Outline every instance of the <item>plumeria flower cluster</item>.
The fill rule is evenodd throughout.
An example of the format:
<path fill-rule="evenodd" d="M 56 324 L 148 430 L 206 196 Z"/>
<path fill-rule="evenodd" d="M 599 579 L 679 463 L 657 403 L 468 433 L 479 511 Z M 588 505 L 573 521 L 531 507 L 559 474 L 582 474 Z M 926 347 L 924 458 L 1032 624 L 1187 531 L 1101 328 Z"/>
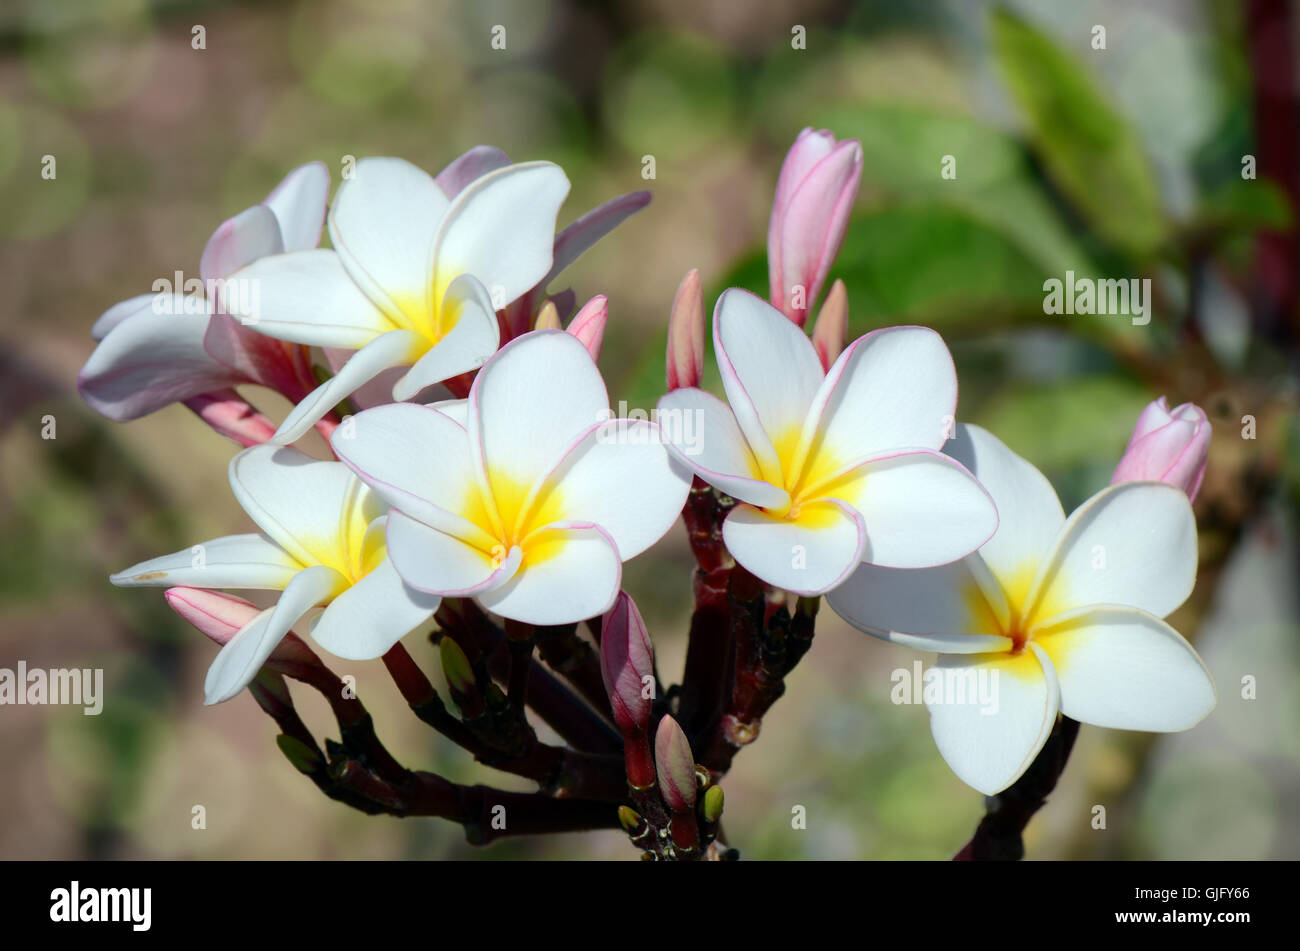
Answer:
<path fill-rule="evenodd" d="M 881 327 L 849 341 L 848 291 L 840 280 L 826 288 L 863 173 L 861 145 L 807 128 L 797 138 L 779 174 L 768 237 L 769 299 L 732 287 L 718 296 L 709 328 L 700 273 L 687 273 L 669 310 L 665 392 L 650 418 L 616 418 L 598 366 L 610 301 L 549 289 L 565 266 L 649 200 L 643 192 L 618 197 L 555 233 L 570 181 L 552 162 L 513 163 L 494 147 L 475 147 L 435 176 L 399 158 L 362 158 L 328 201 L 329 175 L 319 162 L 293 170 L 265 200 L 219 226 L 200 257 L 200 295 L 182 287 L 125 301 L 101 316 L 79 389 L 92 408 L 123 421 L 180 401 L 244 448 L 229 462 L 229 487 L 257 531 L 223 536 L 114 573 L 118 586 L 162 586 L 172 607 L 221 646 L 204 686 L 210 704 L 248 689 L 281 726 L 285 754 L 331 796 L 371 811 L 450 816 L 490 840 L 469 803 L 493 792 L 413 780 L 374 739 L 363 711 L 330 698 L 344 732 L 327 768 L 277 677 L 294 676 L 330 693 L 336 680 L 294 628 L 335 657 L 383 661 L 419 717 L 482 760 L 539 782 L 537 800 L 511 800 L 538 831 L 618 824 L 652 859 L 719 855 L 720 779 L 784 688 L 783 681 L 810 645 L 820 597 L 852 625 L 876 637 L 940 655 L 933 673 L 997 676 L 997 710 L 926 696 L 938 749 L 962 780 L 991 795 L 1023 777 L 1064 717 L 1098 726 L 1157 731 L 1189 729 L 1215 706 L 1214 683 L 1194 650 L 1165 620 L 1191 593 L 1198 550 L 1191 504 L 1204 472 L 1211 427 L 1198 407 L 1157 401 L 1142 414 L 1113 481 L 1067 518 L 1048 479 L 989 432 L 957 420 L 958 374 L 943 338 L 924 326 Z M 665 692 L 644 618 L 623 585 L 623 566 L 665 537 L 681 515 L 699 569 L 683 684 Z M 431 623 L 457 716 L 450 713 L 400 641 Z M 235 387 L 269 387 L 294 405 L 278 426 L 255 410 Z M 552 748 L 539 740 L 523 710 L 528 707 L 570 745 Z M 314 428 L 327 440 L 329 459 L 290 446 Z M 278 591 L 266 608 L 227 591 Z M 720 386 L 704 385 L 710 339 Z M 548 666 L 530 677 L 535 646 Z"/>

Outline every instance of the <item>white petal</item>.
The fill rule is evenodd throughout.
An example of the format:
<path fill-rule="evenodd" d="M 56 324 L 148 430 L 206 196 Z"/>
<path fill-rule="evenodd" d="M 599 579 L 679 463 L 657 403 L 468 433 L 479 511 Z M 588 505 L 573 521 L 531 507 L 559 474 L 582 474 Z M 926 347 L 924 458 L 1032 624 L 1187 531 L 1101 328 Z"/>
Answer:
<path fill-rule="evenodd" d="M 297 167 L 283 179 L 263 202 L 274 214 L 280 227 L 284 251 L 314 249 L 319 243 L 326 214 L 330 175 L 324 163 L 317 161 Z"/>
<path fill-rule="evenodd" d="M 481 593 L 476 597 L 480 604 L 503 617 L 527 623 L 548 625 L 570 623 L 604 614 L 611 607 L 621 587 L 621 562 L 613 541 L 597 527 L 571 523 L 557 523 L 529 539 L 529 550 L 515 575 L 506 583 Z M 545 553 L 544 558 L 537 555 L 538 545 Z"/>
<path fill-rule="evenodd" d="M 569 190 L 569 183 L 560 167 L 548 162 L 530 162 L 501 168 L 475 180 L 455 198 L 442 221 L 434 254 L 434 287 L 443 288 L 462 273 L 477 276 L 495 300 L 507 304 L 537 284 L 551 268 L 557 213 Z"/>
<path fill-rule="evenodd" d="M 1164 732 L 1186 730 L 1200 722 L 1216 705 L 1216 692 L 1209 672 L 1191 645 L 1166 623 L 1140 610 L 1106 606 L 1092 609 L 1033 634 L 1033 641 L 1047 652 L 1060 677 L 1062 713 L 1082 722 L 1108 728 Z"/>
<path fill-rule="evenodd" d="M 334 599 L 316 621 L 311 630 L 312 638 L 329 652 L 348 660 L 362 660 L 380 657 L 410 631 L 427 621 L 438 608 L 441 598 L 412 588 L 403 582 L 389 559 L 385 558 L 371 571 Z"/>
<path fill-rule="evenodd" d="M 255 329 L 269 336 L 315 346 L 359 349 L 381 334 L 396 327 L 370 300 L 348 275 L 336 251 L 317 249 L 291 252 L 262 258 L 232 275 L 234 286 L 247 300 L 229 310 Z"/>
<path fill-rule="evenodd" d="M 291 448 L 262 445 L 243 451 L 233 458 L 229 467 L 229 482 L 238 502 L 263 531 L 305 565 L 325 564 L 348 572 L 359 567 L 352 563 L 368 524 L 383 511 L 380 503 L 343 463 L 319 461 Z"/>
<path fill-rule="evenodd" d="M 355 175 L 341 183 L 329 213 L 328 223 L 331 240 L 350 276 L 390 318 L 405 314 L 409 329 L 425 330 L 433 314 L 431 258 L 439 225 L 448 210 L 449 201 L 430 175 L 407 161 L 396 158 L 364 158 L 356 164 Z"/>
<path fill-rule="evenodd" d="M 1195 583 L 1198 555 L 1196 526 L 1190 503 L 1182 490 L 1161 483 L 1137 482 L 1107 487 L 1082 504 L 1068 519 L 1031 595 L 1033 606 L 1026 612 L 1041 622 L 1070 611 L 1098 604 L 1114 604 L 1137 608 L 1162 618 L 1184 603 Z"/>
<path fill-rule="evenodd" d="M 282 589 L 303 566 L 272 540 L 264 535 L 252 533 L 219 537 L 177 552 L 145 561 L 110 576 L 110 583 L 122 587 L 178 585 L 205 588 Z"/>
<path fill-rule="evenodd" d="M 1032 763 L 1053 729 L 1059 709 L 1059 689 L 1052 665 L 1043 653 L 1030 650 L 1020 654 L 942 655 L 931 669 L 943 672 L 927 683 L 926 702 L 931 715 L 931 730 L 941 755 L 960 779 L 986 795 L 994 795 L 1014 783 Z"/>
<path fill-rule="evenodd" d="M 598 425 L 588 432 L 564 458 L 532 504 L 542 506 L 554 497 L 564 520 L 597 524 L 613 539 L 622 560 L 629 560 L 659 540 L 673 526 L 685 503 L 692 482 L 687 470 L 672 458 L 661 443 L 658 427 L 646 420 L 615 420 Z"/>
<path fill-rule="evenodd" d="M 251 682 L 270 655 L 293 626 L 311 608 L 328 600 L 346 584 L 346 580 L 330 568 L 318 566 L 304 569 L 291 579 L 273 610 L 260 614 L 224 646 L 207 672 L 204 686 L 206 704 L 215 704 L 232 698 Z"/>
<path fill-rule="evenodd" d="M 723 525 L 724 544 L 739 564 L 767 583 L 787 591 L 810 595 L 824 593 L 845 581 L 861 560 L 865 542 L 865 533 L 860 515 L 848 505 L 833 499 L 804 504 L 797 521 L 775 516 L 742 502 L 729 513 Z"/>
<path fill-rule="evenodd" d="M 153 302 L 160 298 L 150 294 L 150 303 L 117 322 L 95 349 L 78 376 L 78 392 L 95 411 L 114 420 L 125 421 L 141 417 L 171 403 L 245 381 L 242 375 L 212 359 L 202 345 L 209 318 L 206 313 L 154 313 Z M 160 309 L 185 307 L 184 298 L 166 296 Z"/>
<path fill-rule="evenodd" d="M 435 178 L 436 183 L 448 198 L 453 198 L 473 181 L 492 171 L 510 165 L 510 159 L 505 153 L 494 147 L 481 145 L 473 147 L 449 163 Z"/>
<path fill-rule="evenodd" d="M 419 335 L 407 330 L 391 330 L 377 337 L 352 356 L 333 377 L 321 384 L 294 407 L 272 437 L 272 442 L 281 445 L 292 443 L 304 435 L 339 403 L 353 392 L 384 371 L 393 367 L 409 366 L 423 349 L 425 342 Z"/>
<path fill-rule="evenodd" d="M 953 439 L 946 444 L 944 451 L 964 465 L 987 490 L 997 507 L 999 519 L 997 531 L 979 550 L 992 572 L 1009 583 L 1027 573 L 1031 575 L 1047 556 L 1065 521 L 1065 516 L 1055 491 L 1044 475 L 984 428 L 962 424 L 956 427 Z"/>
<path fill-rule="evenodd" d="M 516 573 L 522 560 L 522 551 L 516 546 L 507 552 L 499 545 L 487 550 L 468 544 L 453 536 L 430 527 L 395 510 L 388 516 L 387 551 L 394 567 L 405 582 L 420 591 L 451 597 L 469 596 L 502 585 Z"/>
<path fill-rule="evenodd" d="M 153 309 L 155 300 L 159 299 L 159 294 L 150 293 L 138 295 L 117 303 L 104 312 L 93 324 L 90 333 L 93 340 L 100 341 L 115 327 L 129 317 L 136 313 Z M 179 295 L 164 295 L 183 305 L 185 298 Z M 203 306 L 194 309 L 199 313 L 206 312 Z M 183 312 L 183 306 L 172 312 Z"/>
<path fill-rule="evenodd" d="M 468 428 L 469 403 L 467 399 L 446 399 L 435 402 L 424 404 L 450 418 L 463 428 Z"/>
<path fill-rule="evenodd" d="M 508 343 L 479 371 L 470 393 L 469 432 L 472 446 L 480 447 L 493 484 L 500 490 L 502 479 L 518 487 L 531 487 L 548 475 L 585 431 L 610 416 L 608 398 L 602 377 L 581 342 L 561 330 L 530 332 Z"/>
<path fill-rule="evenodd" d="M 872 331 L 852 343 L 833 364 L 815 400 L 807 430 L 820 436 L 824 449 L 845 464 L 902 449 L 940 449 L 953 429 L 957 390 L 955 369 L 946 345 L 937 333 L 924 327 L 895 327 Z"/>
<path fill-rule="evenodd" d="M 1000 628 L 983 597 L 977 574 L 987 572 L 977 553 L 950 564 L 916 570 L 885 568 L 869 564 L 860 565 L 844 583 L 828 594 L 827 600 L 832 609 L 852 625 L 878 637 L 920 649 L 946 653 L 975 653 L 1009 649 L 1013 642 L 999 634 Z"/>
<path fill-rule="evenodd" d="M 472 275 L 466 274 L 452 282 L 446 293 L 442 313 L 455 312 L 459 317 L 451 330 L 421 356 L 415 364 L 393 388 L 394 399 L 409 400 L 425 388 L 482 366 L 496 351 L 500 340 L 500 327 L 486 290 Z"/>
<path fill-rule="evenodd" d="M 343 463 L 393 507 L 436 529 L 457 536 L 490 552 L 495 540 L 466 516 L 481 503 L 468 433 L 451 418 L 431 408 L 414 404 L 392 404 L 371 409 L 354 416 L 349 426 L 335 429 L 330 444 Z"/>
<path fill-rule="evenodd" d="M 265 256 L 282 253 L 284 249 L 279 223 L 273 211 L 264 205 L 254 205 L 226 221 L 216 229 L 203 250 L 200 261 L 200 274 L 205 282 L 225 279 L 239 269 Z"/>
<path fill-rule="evenodd" d="M 915 569 L 948 563 L 971 553 L 990 538 L 997 527 L 997 512 L 988 494 L 966 469 L 950 458 L 931 451 L 915 451 L 872 460 L 851 471 L 843 480 L 827 487 L 824 494 L 845 500 L 861 513 L 868 539 L 861 560 L 886 567 Z"/>
<path fill-rule="evenodd" d="M 775 446 L 787 443 L 792 450 L 798 443 L 806 416 L 823 379 L 822 367 L 811 342 L 797 326 L 769 304 L 746 291 L 731 288 L 721 295 L 715 308 L 713 330 L 715 353 L 729 403 L 766 480 L 781 483 L 781 466 Z"/>
<path fill-rule="evenodd" d="M 728 405 L 710 393 L 696 388 L 679 388 L 664 395 L 659 401 L 656 415 L 670 450 L 705 481 L 734 498 L 762 507 L 784 509 L 791 500 L 784 489 L 763 480 L 757 462 L 747 444 L 734 414 Z"/>

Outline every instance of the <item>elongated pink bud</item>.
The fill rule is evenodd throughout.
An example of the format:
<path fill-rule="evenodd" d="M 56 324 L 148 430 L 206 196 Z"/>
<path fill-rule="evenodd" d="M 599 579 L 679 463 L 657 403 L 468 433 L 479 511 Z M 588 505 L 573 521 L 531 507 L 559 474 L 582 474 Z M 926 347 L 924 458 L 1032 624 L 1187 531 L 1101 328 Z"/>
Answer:
<path fill-rule="evenodd" d="M 837 279 L 833 284 L 819 312 L 813 328 L 812 341 L 824 368 L 828 370 L 845 348 L 847 342 L 848 322 L 848 312 L 847 291 L 842 280 Z"/>
<path fill-rule="evenodd" d="M 862 167 L 862 149 L 858 140 L 837 141 L 829 131 L 802 130 L 783 163 L 775 195 L 769 227 L 768 250 L 771 303 L 802 327 L 840 248 L 860 182 Z"/>
<path fill-rule="evenodd" d="M 620 592 L 612 608 L 603 618 L 601 644 L 602 674 L 616 724 L 625 733 L 646 732 L 653 702 L 654 678 L 653 649 L 643 620 L 634 602 L 626 592 Z"/>
<path fill-rule="evenodd" d="M 218 591 L 181 586 L 167 589 L 164 593 L 165 600 L 176 613 L 217 644 L 223 647 L 262 610 L 246 600 Z M 293 634 L 289 634 L 273 651 L 269 660 L 313 665 L 319 662 L 310 649 Z"/>
<path fill-rule="evenodd" d="M 1162 396 L 1147 406 L 1140 414 L 1127 447 L 1114 473 L 1112 484 L 1129 481 L 1161 481 L 1181 488 L 1193 500 L 1202 482 L 1206 467 L 1212 428 L 1204 411 L 1193 403 L 1184 403 L 1170 410 L 1166 398 Z"/>
<path fill-rule="evenodd" d="M 692 810 L 696 801 L 697 785 L 694 758 L 687 738 L 678 723 L 670 716 L 664 716 L 660 722 L 655 739 L 655 751 L 657 772 L 661 793 L 666 805 L 675 812 L 688 812 Z"/>
<path fill-rule="evenodd" d="M 669 321 L 666 366 L 667 385 L 669 390 L 700 385 L 703 370 L 705 346 L 705 313 L 700 275 L 698 269 L 692 269 L 685 275 L 676 292 Z"/>
<path fill-rule="evenodd" d="M 598 360 L 603 344 L 603 339 L 608 318 L 608 299 L 603 295 L 596 295 L 581 308 L 569 324 L 567 331 L 581 341 L 591 354 L 593 360 Z"/>
<path fill-rule="evenodd" d="M 232 388 L 194 396 L 184 401 L 185 405 L 217 432 L 235 441 L 245 447 L 260 445 L 268 441 L 276 430 L 276 426 L 266 417 L 257 411 Z"/>

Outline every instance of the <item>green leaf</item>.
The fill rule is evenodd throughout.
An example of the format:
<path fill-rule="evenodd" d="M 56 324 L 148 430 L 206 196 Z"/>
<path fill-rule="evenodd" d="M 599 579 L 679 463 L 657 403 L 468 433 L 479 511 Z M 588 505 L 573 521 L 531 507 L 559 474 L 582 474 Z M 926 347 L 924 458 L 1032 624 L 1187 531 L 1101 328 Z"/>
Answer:
<path fill-rule="evenodd" d="M 1121 250 L 1144 256 L 1152 253 L 1167 233 L 1156 179 L 1134 129 L 1108 100 L 1084 68 L 1050 38 L 1012 13 L 997 11 L 993 18 L 994 52 L 1011 93 L 1025 117 L 1030 145 L 1041 161 L 1049 177 L 1098 235 Z"/>

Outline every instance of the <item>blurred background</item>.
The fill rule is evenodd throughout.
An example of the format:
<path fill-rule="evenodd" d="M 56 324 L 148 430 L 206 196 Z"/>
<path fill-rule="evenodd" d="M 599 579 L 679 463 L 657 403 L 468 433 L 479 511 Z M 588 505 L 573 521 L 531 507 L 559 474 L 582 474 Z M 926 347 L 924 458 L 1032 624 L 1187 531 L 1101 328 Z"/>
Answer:
<path fill-rule="evenodd" d="M 0 16 L 0 667 L 103 667 L 107 700 L 98 718 L 76 707 L 0 706 L 0 858 L 636 858 L 621 832 L 606 832 L 467 846 L 458 827 L 432 819 L 369 818 L 324 798 L 276 750 L 276 728 L 248 696 L 204 708 L 201 680 L 216 647 L 169 612 L 159 591 L 112 589 L 107 574 L 144 558 L 250 527 L 225 486 L 231 445 L 177 405 L 125 427 L 96 417 L 76 398 L 74 376 L 93 348 L 88 329 L 102 311 L 180 269 L 190 275 L 214 226 L 262 197 L 294 165 L 321 158 L 337 180 L 343 155 L 400 155 L 433 172 L 475 143 L 563 165 L 574 185 L 560 223 L 619 193 L 649 187 L 654 202 L 566 272 L 580 299 L 609 294 L 611 316 L 601 363 L 614 399 L 649 408 L 663 389 L 664 325 L 678 280 L 698 266 L 710 295 L 736 284 L 767 295 L 764 234 L 783 151 L 808 124 L 863 141 L 864 171 L 857 209 L 833 275 L 847 282 L 853 336 L 873 327 L 914 321 L 938 328 L 953 349 L 962 384 L 960 418 L 984 424 L 1050 475 L 1068 510 L 1107 483 L 1140 408 L 1159 395 L 1204 406 L 1216 428 L 1208 473 L 1197 501 L 1203 562 L 1196 594 L 1170 621 L 1199 648 L 1219 685 L 1219 708 L 1192 733 L 1158 737 L 1085 728 L 1059 789 L 1027 830 L 1028 855 L 1038 858 L 1300 858 L 1300 629 L 1297 599 L 1297 346 L 1300 341 L 1300 240 L 1291 213 L 1300 190 L 1296 49 L 1300 17 L 1290 2 L 933 2 L 594 0 L 258 0 L 4 0 Z M 968 839 L 984 807 L 938 757 L 923 708 L 890 704 L 890 673 L 916 656 L 864 637 L 823 610 L 814 647 L 726 781 L 728 840 L 748 859 L 947 858 Z M 384 739 L 402 762 L 462 781 L 531 788 L 478 766 L 412 718 L 379 663 L 331 664 L 354 677 Z M 681 527 L 626 570 L 670 681 L 684 657 L 691 563 Z M 1155 318 L 1140 328 L 1121 318 L 1044 316 L 1043 282 L 1066 272 L 1153 279 Z M 319 737 L 337 733 L 323 701 L 295 684 L 295 701 Z M 404 643 L 439 684 L 435 650 L 419 631 Z M 277 419 L 288 408 L 261 390 L 252 399 Z M 957 158 L 956 180 L 939 177 L 942 156 Z M 806 807 L 807 830 L 791 829 L 792 806 Z M 1090 826 L 1095 804 L 1107 808 L 1106 830 Z M 506 49 L 491 47 L 493 26 L 505 26 Z M 191 828 L 194 806 L 205 807 L 206 829 Z M 44 417 L 55 417 L 56 439 L 41 438 Z"/>

